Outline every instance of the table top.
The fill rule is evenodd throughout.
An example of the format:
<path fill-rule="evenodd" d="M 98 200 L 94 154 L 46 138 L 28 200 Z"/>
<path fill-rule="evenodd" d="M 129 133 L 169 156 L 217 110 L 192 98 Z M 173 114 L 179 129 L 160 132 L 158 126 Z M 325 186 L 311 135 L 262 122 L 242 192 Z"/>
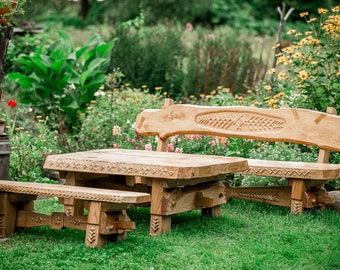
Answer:
<path fill-rule="evenodd" d="M 223 175 L 248 169 L 248 164 L 246 160 L 241 158 L 207 155 L 188 154 L 169 152 L 162 152 L 139 150 L 117 149 L 104 149 L 98 150 L 52 155 L 48 156 L 44 165 L 44 169 L 102 174 L 137 176 L 157 178 L 176 179 L 189 179 L 200 178 Z"/>

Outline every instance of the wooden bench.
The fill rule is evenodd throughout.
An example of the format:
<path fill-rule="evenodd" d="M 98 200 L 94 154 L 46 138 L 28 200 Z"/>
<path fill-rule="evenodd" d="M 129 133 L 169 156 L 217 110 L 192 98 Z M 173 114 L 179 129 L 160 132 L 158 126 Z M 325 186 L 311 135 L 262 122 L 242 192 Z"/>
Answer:
<path fill-rule="evenodd" d="M 65 227 L 86 230 L 85 244 L 90 247 L 101 247 L 105 245 L 110 235 L 114 235 L 118 239 L 122 239 L 126 237 L 126 232 L 135 228 L 135 223 L 131 221 L 126 212 L 127 207 L 131 204 L 145 203 L 150 201 L 150 195 L 146 193 L 104 189 L 54 184 L 48 184 L 0 180 L 0 237 L 5 237 L 14 233 L 16 228 L 27 228 L 39 226 L 50 226 L 54 229 L 61 229 Z M 34 212 L 34 200 L 36 200 L 38 195 L 43 196 L 64 198 L 64 200 L 77 200 L 88 202 L 88 214 L 70 215 L 66 213 L 53 213 L 49 215 Z"/>
<path fill-rule="evenodd" d="M 166 98 L 163 109 L 148 109 L 138 114 L 136 122 L 136 131 L 142 136 L 158 135 L 159 139 L 157 151 L 167 151 L 168 140 L 171 136 L 187 134 L 195 134 L 219 136 L 276 142 L 286 142 L 313 146 L 319 148 L 319 154 L 318 163 L 277 161 L 248 159 L 249 169 L 237 173 L 264 176 L 284 177 L 289 179 L 290 186 L 270 187 L 244 187 L 232 188 L 225 182 L 226 197 L 270 203 L 271 204 L 290 207 L 293 214 L 302 213 L 304 208 L 318 207 L 334 203 L 334 199 L 330 197 L 323 186 L 330 180 L 340 178 L 340 164 L 327 164 L 330 151 L 340 151 L 340 118 L 332 108 L 326 113 L 309 110 L 291 108 L 271 109 L 236 106 L 223 107 L 182 104 L 174 104 L 173 100 Z"/>

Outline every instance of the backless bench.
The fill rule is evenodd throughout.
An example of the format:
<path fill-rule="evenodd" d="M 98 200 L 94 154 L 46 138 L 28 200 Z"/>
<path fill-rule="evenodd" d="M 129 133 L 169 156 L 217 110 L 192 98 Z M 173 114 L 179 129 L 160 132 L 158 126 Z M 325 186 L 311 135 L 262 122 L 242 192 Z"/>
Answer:
<path fill-rule="evenodd" d="M 340 118 L 334 109 L 329 108 L 327 113 L 295 108 L 268 109 L 262 108 L 235 106 L 228 106 L 222 107 L 181 104 L 174 105 L 174 101 L 166 98 L 163 109 L 148 109 L 138 114 L 136 122 L 136 131 L 142 136 L 158 135 L 159 139 L 157 151 L 166 151 L 169 137 L 177 135 L 195 134 L 219 136 L 276 142 L 286 142 L 314 146 L 320 149 L 317 163 L 280 161 L 248 159 L 249 169 L 237 173 L 264 176 L 284 177 L 289 179 L 289 186 L 273 187 L 244 187 L 232 188 L 225 182 L 226 197 L 270 203 L 271 204 L 290 207 L 293 214 L 302 213 L 304 208 L 321 207 L 325 205 L 334 203 L 334 199 L 330 197 L 323 186 L 330 180 L 340 178 L 340 164 L 328 164 L 330 151 L 340 151 Z"/>
<path fill-rule="evenodd" d="M 102 247 L 107 243 L 109 235 L 114 235 L 118 239 L 122 239 L 126 237 L 126 232 L 135 228 L 135 223 L 131 221 L 125 211 L 130 204 L 137 204 L 150 202 L 150 195 L 146 193 L 95 188 L 54 184 L 49 184 L 0 180 L 0 237 L 5 237 L 14 233 L 16 228 L 27 228 L 39 226 L 50 226 L 54 229 L 61 229 L 65 227 L 78 229 L 86 231 L 85 244 L 90 247 Z M 88 215 L 67 215 L 67 213 L 53 213 L 49 215 L 34 212 L 34 200 L 36 200 L 38 195 L 43 196 L 64 198 L 64 200 L 80 200 L 88 203 Z"/>

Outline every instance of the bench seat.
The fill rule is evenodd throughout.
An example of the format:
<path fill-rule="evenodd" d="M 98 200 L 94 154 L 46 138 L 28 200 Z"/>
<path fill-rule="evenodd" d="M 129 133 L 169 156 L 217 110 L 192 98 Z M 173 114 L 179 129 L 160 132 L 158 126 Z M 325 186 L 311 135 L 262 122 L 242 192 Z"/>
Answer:
<path fill-rule="evenodd" d="M 267 160 L 251 159 L 247 159 L 249 168 L 241 173 L 244 174 L 263 176 L 269 176 L 291 178 L 302 179 L 325 180 L 329 180 L 336 179 L 340 178 L 340 164 L 315 163 L 309 162 L 299 162 L 283 161 Z"/>
<path fill-rule="evenodd" d="M 15 228 L 21 227 L 25 228 L 50 225 L 53 229 L 61 229 L 65 227 L 86 230 L 85 245 L 92 247 L 101 247 L 106 244 L 109 235 L 114 235 L 119 239 L 125 238 L 127 231 L 135 229 L 135 225 L 127 215 L 125 210 L 132 204 L 140 204 L 150 202 L 150 195 L 146 193 L 96 188 L 64 185 L 0 180 L 0 237 L 4 237 L 14 233 Z M 49 215 L 34 212 L 34 201 L 38 196 L 58 197 L 80 203 L 88 202 L 88 214 L 78 213 L 75 215 L 68 215 L 68 213 L 53 213 Z"/>

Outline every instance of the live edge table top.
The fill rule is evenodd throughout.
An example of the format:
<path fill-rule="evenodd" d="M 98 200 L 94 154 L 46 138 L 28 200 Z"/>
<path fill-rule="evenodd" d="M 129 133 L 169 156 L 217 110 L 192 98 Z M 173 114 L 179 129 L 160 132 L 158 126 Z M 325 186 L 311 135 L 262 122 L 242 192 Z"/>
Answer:
<path fill-rule="evenodd" d="M 170 179 L 189 179 L 202 178 L 223 175 L 248 169 L 248 165 L 246 160 L 242 158 L 229 157 L 206 155 L 188 154 L 169 152 L 162 152 L 139 150 L 117 149 L 103 149 L 97 150 L 54 155 L 48 156 L 44 165 L 44 169 L 48 169 L 60 171 L 66 171 L 100 174 L 135 176 Z"/>

